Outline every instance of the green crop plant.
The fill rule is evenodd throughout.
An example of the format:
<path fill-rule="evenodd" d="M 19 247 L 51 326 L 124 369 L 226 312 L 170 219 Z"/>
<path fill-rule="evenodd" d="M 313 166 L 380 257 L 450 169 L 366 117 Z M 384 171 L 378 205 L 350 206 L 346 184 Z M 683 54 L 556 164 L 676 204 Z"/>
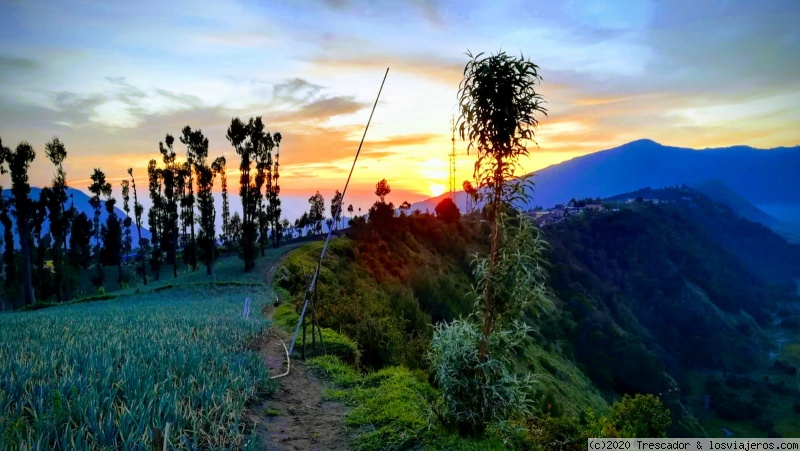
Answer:
<path fill-rule="evenodd" d="M 243 320 L 242 309 L 245 297 L 252 297 L 254 311 L 259 311 L 270 299 L 251 288 L 230 286 L 224 289 L 186 287 L 172 289 L 167 293 L 148 293 L 106 302 L 81 303 L 31 312 L 0 315 L 0 436 L 4 449 L 151 449 L 153 428 L 163 429 L 170 423 L 168 439 L 172 449 L 240 449 L 248 447 L 253 434 L 245 428 L 242 416 L 247 400 L 271 388 L 266 368 L 255 353 L 245 348 L 246 342 L 269 326 L 268 321 L 257 314 Z"/>

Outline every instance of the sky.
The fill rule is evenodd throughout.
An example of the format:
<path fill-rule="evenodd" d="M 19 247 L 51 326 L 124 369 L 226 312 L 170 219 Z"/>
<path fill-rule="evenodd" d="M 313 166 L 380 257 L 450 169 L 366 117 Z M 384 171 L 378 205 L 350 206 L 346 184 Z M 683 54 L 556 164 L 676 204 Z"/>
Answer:
<path fill-rule="evenodd" d="M 645 137 L 667 145 L 701 148 L 743 144 L 763 148 L 800 145 L 800 1 L 784 1 L 505 1 L 481 2 L 418 0 L 387 2 L 337 0 L 284 2 L 217 0 L 116 2 L 0 0 L 0 139 L 7 148 L 28 140 L 38 152 L 30 172 L 33 185 L 47 185 L 54 172 L 44 154 L 44 144 L 56 135 L 67 145 L 66 171 L 69 184 L 85 191 L 92 168 L 100 167 L 117 186 L 130 166 L 145 184 L 147 161 L 159 157 L 158 144 L 168 133 L 177 137 L 185 125 L 201 129 L 210 140 L 210 156 L 225 155 L 229 162 L 229 182 L 237 183 L 237 156 L 224 136 L 232 118 L 262 116 L 268 130 L 281 133 L 281 193 L 298 205 L 319 189 L 328 200 L 334 189 L 342 189 L 386 67 L 391 68 L 348 192 L 348 200 L 367 209 L 377 181 L 386 177 L 393 189 L 390 200 L 415 202 L 447 190 L 450 125 L 468 51 L 522 55 L 538 64 L 543 79 L 537 90 L 547 102 L 548 116 L 541 117 L 536 142 L 522 168 L 527 172 Z M 466 143 L 457 140 L 457 184 L 471 178 L 475 154 L 467 155 Z M 179 155 L 185 150 L 176 138 Z"/>

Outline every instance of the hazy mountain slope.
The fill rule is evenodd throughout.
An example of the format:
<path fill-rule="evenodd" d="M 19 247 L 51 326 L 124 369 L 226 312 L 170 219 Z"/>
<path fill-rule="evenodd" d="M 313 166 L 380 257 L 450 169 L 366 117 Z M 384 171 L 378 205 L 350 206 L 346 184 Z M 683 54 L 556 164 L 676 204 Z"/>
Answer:
<path fill-rule="evenodd" d="M 729 206 L 734 212 L 751 221 L 760 223 L 769 226 L 774 226 L 780 223 L 778 220 L 760 209 L 731 189 L 721 181 L 714 179 L 699 183 L 691 186 L 696 190 L 704 194 L 714 201 Z"/>
<path fill-rule="evenodd" d="M 716 178 L 756 206 L 770 206 L 770 213 L 778 219 L 788 221 L 794 212 L 800 212 L 800 185 L 797 181 L 797 170 L 800 166 L 800 147 L 763 150 L 744 146 L 699 150 L 661 145 L 651 140 L 644 139 L 573 159 L 538 171 L 533 178 L 536 185 L 531 201 L 522 207 L 529 210 L 538 204 L 546 207 L 565 202 L 574 197 L 605 197 L 638 189 L 645 186 L 660 187 L 685 184 L 692 185 Z M 444 196 L 413 204 L 412 209 L 433 210 L 437 202 Z M 458 193 L 457 202 L 460 208 L 465 204 L 463 193 Z"/>

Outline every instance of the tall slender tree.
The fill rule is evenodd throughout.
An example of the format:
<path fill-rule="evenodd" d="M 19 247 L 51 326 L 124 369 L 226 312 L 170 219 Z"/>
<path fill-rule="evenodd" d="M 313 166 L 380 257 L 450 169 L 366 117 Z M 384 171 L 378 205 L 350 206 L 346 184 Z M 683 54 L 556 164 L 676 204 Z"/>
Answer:
<path fill-rule="evenodd" d="M 123 229 L 123 241 L 122 239 L 123 246 L 122 251 L 125 258 L 129 258 L 132 247 L 132 235 L 131 230 L 132 220 L 130 216 L 130 181 L 124 178 L 121 182 L 121 189 L 123 201 L 123 211 L 125 212 L 126 216 L 122 223 Z"/>
<path fill-rule="evenodd" d="M 318 190 L 316 193 L 309 198 L 310 209 L 308 215 L 308 219 L 309 225 L 312 225 L 314 232 L 318 234 L 322 232 L 322 226 L 324 218 L 324 198 Z"/>
<path fill-rule="evenodd" d="M 138 254 L 141 261 L 141 271 L 143 279 L 143 284 L 147 285 L 146 263 L 147 247 L 143 241 L 141 231 L 143 207 L 138 201 L 138 197 L 137 190 L 132 168 L 128 168 L 128 173 L 131 178 L 130 181 L 133 191 L 134 201 L 134 216 L 137 229 L 139 250 Z"/>
<path fill-rule="evenodd" d="M 220 176 L 222 204 L 222 211 L 221 215 L 222 223 L 222 232 L 221 240 L 225 246 L 229 245 L 231 240 L 230 227 L 230 210 L 227 185 L 226 164 L 226 158 L 223 156 L 214 161 L 215 163 L 219 162 L 220 166 L 214 169 L 216 170 Z"/>
<path fill-rule="evenodd" d="M 31 270 L 31 247 L 32 243 L 31 230 L 31 222 L 33 211 L 33 204 L 30 198 L 30 187 L 28 173 L 31 164 L 35 158 L 35 151 L 29 143 L 23 141 L 13 150 L 4 151 L 4 164 L 7 164 L 11 176 L 13 213 L 16 219 L 18 235 L 20 242 L 21 258 L 21 272 L 23 292 L 23 298 L 25 305 L 35 305 L 35 300 Z"/>
<path fill-rule="evenodd" d="M 514 300 L 498 298 L 494 284 L 494 276 L 498 263 L 501 240 L 501 212 L 510 207 L 512 200 L 524 193 L 524 181 L 515 177 L 520 159 L 529 155 L 526 143 L 535 142 L 535 130 L 538 125 L 538 114 L 545 114 L 544 101 L 535 88 L 537 83 L 541 81 L 537 65 L 527 59 L 511 57 L 504 52 L 489 56 L 466 54 L 471 58 L 464 70 L 464 78 L 460 84 L 458 95 L 460 114 L 458 128 L 461 138 L 469 141 L 468 150 L 477 149 L 477 160 L 474 167 L 474 178 L 479 182 L 475 189 L 479 192 L 486 190 L 489 194 L 488 204 L 491 223 L 490 251 L 487 281 L 482 293 L 482 340 L 479 352 L 482 361 L 486 356 L 488 340 L 496 325 L 498 317 Z"/>
<path fill-rule="evenodd" d="M 188 169 L 188 175 L 187 194 L 184 198 L 184 210 L 185 223 L 187 223 L 190 231 L 189 244 L 189 263 L 192 267 L 193 271 L 197 269 L 197 250 L 195 230 L 195 219 L 194 210 L 196 200 L 194 194 L 194 177 L 196 170 L 197 149 L 189 144 L 194 138 L 196 144 L 196 134 L 203 135 L 199 130 L 193 132 L 188 125 L 182 130 L 181 142 L 187 146 L 186 156 Z M 206 148 L 205 152 L 207 157 L 208 142 L 206 138 L 205 143 Z"/>
<path fill-rule="evenodd" d="M 162 237 L 167 254 L 167 263 L 173 265 L 173 277 L 177 278 L 178 274 L 177 247 L 179 227 L 178 196 L 178 184 L 179 172 L 176 163 L 176 154 L 173 149 L 174 137 L 167 133 L 165 142 L 159 142 L 159 149 L 165 166 L 161 171 L 161 178 L 163 181 L 163 194 L 164 200 L 163 205 L 164 209 Z"/>
<path fill-rule="evenodd" d="M 340 221 L 342 214 L 342 208 L 339 206 L 342 202 L 342 194 L 337 189 L 331 201 L 330 209 L 331 213 L 331 217 L 333 224 L 334 228 L 339 228 Z"/>
<path fill-rule="evenodd" d="M 155 280 L 159 280 L 163 257 L 162 245 L 164 241 L 162 236 L 165 225 L 165 216 L 164 197 L 162 193 L 163 183 L 162 174 L 162 170 L 157 167 L 156 160 L 151 159 L 148 164 L 148 169 L 149 193 L 152 205 L 148 213 L 148 223 L 151 235 L 150 250 L 151 248 L 150 264 L 155 276 Z"/>
<path fill-rule="evenodd" d="M 209 164 L 208 158 L 208 140 L 199 129 L 194 131 L 188 126 L 183 129 L 183 136 L 181 140 L 187 147 L 187 156 L 193 164 L 193 171 L 196 175 L 198 202 L 200 214 L 200 228 L 199 239 L 200 255 L 206 265 L 208 275 L 214 275 L 213 268 L 216 250 L 215 211 L 212 192 L 214 179 L 217 171 L 224 167 L 224 156 Z"/>
<path fill-rule="evenodd" d="M 59 302 L 63 301 L 65 270 L 66 240 L 70 223 L 70 219 L 65 208 L 67 197 L 67 183 L 63 163 L 67 155 L 66 146 L 55 136 L 50 142 L 46 143 L 45 148 L 46 155 L 56 168 L 56 172 L 52 181 L 52 201 L 48 206 L 49 212 L 50 232 L 53 238 L 53 261 L 55 273 L 55 287 L 56 297 Z"/>
<path fill-rule="evenodd" d="M 278 230 L 280 228 L 280 219 L 282 212 L 281 205 L 279 179 L 279 168 L 280 144 L 282 140 L 282 134 L 276 131 L 273 135 L 273 141 L 275 145 L 275 154 L 269 186 L 269 207 L 268 216 L 271 220 L 273 230 Z M 282 233 L 273 233 L 273 248 L 279 248 Z"/>
<path fill-rule="evenodd" d="M 101 228 L 100 221 L 102 202 L 101 195 L 107 198 L 111 196 L 111 185 L 106 181 L 106 177 L 103 171 L 99 168 L 95 168 L 91 176 L 92 184 L 87 188 L 93 195 L 89 201 L 94 211 L 94 255 L 97 272 L 96 284 L 101 286 L 103 278 L 103 274 L 101 254 Z"/>
<path fill-rule="evenodd" d="M 4 296 L 11 296 L 16 291 L 19 284 L 17 279 L 16 262 L 15 243 L 13 231 L 13 224 L 10 216 L 11 212 L 11 202 L 8 202 L 2 195 L 2 188 L 0 185 L 0 223 L 2 223 L 4 230 L 3 236 L 4 240 L 3 256 L 2 258 L 4 270 Z"/>
<path fill-rule="evenodd" d="M 242 204 L 241 228 L 242 236 L 240 245 L 241 255 L 245 264 L 245 273 L 250 271 L 255 267 L 258 212 L 258 202 L 259 198 L 256 191 L 256 184 L 251 174 L 252 167 L 257 151 L 263 145 L 261 141 L 264 135 L 264 124 L 258 116 L 255 120 L 251 118 L 249 123 L 245 124 L 238 118 L 233 119 L 226 136 L 240 156 L 240 193 Z"/>

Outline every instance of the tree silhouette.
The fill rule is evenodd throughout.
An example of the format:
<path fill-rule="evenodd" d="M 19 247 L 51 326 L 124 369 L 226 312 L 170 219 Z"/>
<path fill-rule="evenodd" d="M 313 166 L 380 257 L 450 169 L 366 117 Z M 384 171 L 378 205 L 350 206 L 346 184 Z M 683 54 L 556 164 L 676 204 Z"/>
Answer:
<path fill-rule="evenodd" d="M 122 268 L 123 242 L 122 223 L 116 215 L 114 210 L 116 199 L 111 196 L 111 185 L 108 184 L 109 189 L 105 202 L 105 206 L 107 214 L 106 223 L 102 230 L 103 244 L 102 251 L 104 255 L 102 259 L 107 265 L 116 265 L 118 272 L 118 284 L 122 287 Z"/>
<path fill-rule="evenodd" d="M 208 164 L 208 140 L 199 129 L 194 131 L 188 126 L 183 129 L 182 142 L 187 145 L 187 156 L 191 156 L 192 170 L 196 174 L 198 205 L 200 212 L 200 228 L 199 241 L 201 257 L 205 263 L 207 270 L 207 275 L 214 275 L 213 268 L 216 250 L 215 213 L 212 190 L 215 176 L 225 166 L 224 156 Z"/>
<path fill-rule="evenodd" d="M 92 250 L 91 239 L 93 232 L 93 224 L 85 212 L 80 212 L 74 215 L 71 225 L 69 237 L 69 248 L 68 255 L 71 263 L 74 267 L 88 269 L 92 258 Z"/>
<path fill-rule="evenodd" d="M 187 193 L 183 200 L 182 204 L 184 211 L 184 223 L 188 224 L 190 232 L 188 247 L 184 249 L 184 254 L 188 256 L 188 262 L 194 271 L 197 266 L 197 242 L 195 232 L 195 221 L 194 208 L 196 200 L 194 196 L 194 176 L 197 172 L 196 160 L 199 158 L 198 152 L 203 152 L 203 146 L 205 146 L 205 154 L 203 158 L 207 157 L 208 149 L 208 140 L 204 138 L 199 130 L 193 132 L 188 125 L 182 129 L 182 134 L 180 141 L 187 146 L 186 153 L 186 165 L 188 170 L 184 171 L 188 174 Z"/>
<path fill-rule="evenodd" d="M 164 197 L 162 193 L 163 186 L 162 181 L 162 170 L 157 167 L 156 160 L 151 159 L 148 164 L 148 180 L 149 194 L 152 204 L 151 208 L 148 212 L 148 224 L 150 229 L 151 237 L 150 249 L 151 249 L 150 263 L 151 267 L 155 274 L 155 280 L 160 280 L 160 271 L 163 260 L 163 255 L 162 246 L 163 242 L 162 235 L 165 225 L 164 217 L 165 217 Z"/>
<path fill-rule="evenodd" d="M 381 203 L 385 203 L 385 197 L 391 192 L 391 188 L 385 178 L 376 184 L 376 188 L 375 193 L 379 198 Z"/>
<path fill-rule="evenodd" d="M 138 197 L 137 190 L 132 168 L 128 168 L 128 173 L 131 178 L 130 183 L 133 190 L 134 200 L 134 211 L 135 223 L 137 228 L 139 248 L 138 257 L 141 261 L 141 271 L 143 279 L 143 284 L 147 286 L 147 277 L 145 264 L 148 247 L 143 241 L 141 231 L 143 207 L 138 201 Z"/>
<path fill-rule="evenodd" d="M 50 232 L 54 240 L 52 252 L 55 275 L 55 287 L 56 297 L 59 302 L 63 302 L 65 267 L 66 241 L 70 219 L 65 209 L 65 204 L 67 200 L 67 183 L 63 163 L 67 155 L 66 146 L 55 136 L 50 142 L 46 143 L 45 148 L 46 155 L 56 168 L 56 173 L 52 181 L 52 194 L 51 201 L 48 206 L 49 212 Z"/>
<path fill-rule="evenodd" d="M 127 258 L 129 258 L 132 247 L 132 235 L 131 230 L 132 220 L 130 216 L 130 181 L 124 178 L 121 182 L 121 189 L 123 201 L 123 211 L 125 212 L 126 216 L 123 222 L 123 255 Z"/>
<path fill-rule="evenodd" d="M 460 216 L 460 212 L 458 208 L 451 198 L 446 197 L 436 205 L 435 210 L 437 216 L 445 222 L 450 223 L 458 223 Z"/>
<path fill-rule="evenodd" d="M 13 151 L 3 147 L 3 166 L 8 165 L 8 172 L 10 172 L 12 185 L 12 197 L 13 213 L 16 219 L 22 259 L 21 266 L 21 271 L 23 291 L 23 300 L 26 305 L 35 305 L 35 300 L 31 271 L 31 246 L 32 242 L 31 231 L 31 219 L 33 207 L 32 202 L 29 197 L 30 193 L 30 187 L 28 173 L 31 164 L 35 158 L 35 151 L 29 143 L 22 141 Z"/>
<path fill-rule="evenodd" d="M 339 228 L 339 224 L 341 217 L 342 212 L 340 208 L 340 204 L 342 203 L 342 194 L 337 189 L 334 196 L 331 201 L 330 209 L 331 213 L 331 217 L 336 228 Z"/>
<path fill-rule="evenodd" d="M 280 145 L 282 138 L 281 133 L 277 132 L 273 134 L 273 140 L 275 147 L 275 154 L 274 163 L 272 167 L 272 172 L 268 179 L 268 185 L 269 189 L 268 194 L 268 218 L 271 218 L 273 230 L 286 229 L 282 227 L 280 219 L 282 211 L 281 207 L 279 179 L 279 167 Z M 278 248 L 280 245 L 281 233 L 273 233 L 273 247 Z"/>
<path fill-rule="evenodd" d="M 370 222 L 375 222 L 384 224 L 385 222 L 390 220 L 394 215 L 394 205 L 391 203 L 386 204 L 385 200 L 386 196 L 391 192 L 391 188 L 385 178 L 376 184 L 375 194 L 379 197 L 379 201 L 375 202 L 369 211 L 369 218 Z"/>
<path fill-rule="evenodd" d="M 214 161 L 220 164 L 219 166 L 215 167 L 215 170 L 220 176 L 222 203 L 222 234 L 221 238 L 224 245 L 229 246 L 231 241 L 230 222 L 230 209 L 228 196 L 226 168 L 226 158 L 223 156 Z"/>
<path fill-rule="evenodd" d="M 462 187 L 467 196 L 467 214 L 471 214 L 473 210 L 473 206 L 477 204 L 478 198 L 477 199 L 478 191 L 474 187 L 470 181 L 466 180 L 463 183 Z"/>
<path fill-rule="evenodd" d="M 348 204 L 347 210 L 349 214 L 351 221 L 353 217 L 354 208 L 352 204 L 350 204 L 349 206 Z"/>
<path fill-rule="evenodd" d="M 317 190 L 314 195 L 309 198 L 310 209 L 308 215 L 308 224 L 313 227 L 314 232 L 318 234 L 322 232 L 322 222 L 324 219 L 324 198 Z"/>
<path fill-rule="evenodd" d="M 534 142 L 534 131 L 538 124 L 537 114 L 546 114 L 542 98 L 534 88 L 541 78 L 538 72 L 538 66 L 522 57 L 514 58 L 502 51 L 495 55 L 484 57 L 482 53 L 474 56 L 470 53 L 458 94 L 460 113 L 458 128 L 461 138 L 469 141 L 468 150 L 476 149 L 478 158 L 475 164 L 474 176 L 478 183 L 478 190 L 486 189 L 489 194 L 491 225 L 491 243 L 488 283 L 484 291 L 482 341 L 480 349 L 482 359 L 486 354 L 486 343 L 496 324 L 495 310 L 504 310 L 503 304 L 510 301 L 497 298 L 492 282 L 495 268 L 497 264 L 500 241 L 500 207 L 507 207 L 513 199 L 524 193 L 522 184 L 513 182 L 520 159 L 529 155 L 525 142 Z"/>
<path fill-rule="evenodd" d="M 403 215 L 407 215 L 407 213 L 410 209 L 411 208 L 411 204 L 407 201 L 404 201 L 398 208 L 400 209 Z"/>
<path fill-rule="evenodd" d="M 98 286 L 102 284 L 103 276 L 101 253 L 101 230 L 100 219 L 102 203 L 101 195 L 107 197 L 111 195 L 111 185 L 106 182 L 106 178 L 104 172 L 99 168 L 95 168 L 91 176 L 92 183 L 87 189 L 94 195 L 90 198 L 89 202 L 94 211 L 93 229 L 94 241 L 94 255 L 97 272 L 95 282 Z"/>
<path fill-rule="evenodd" d="M 173 277 L 177 278 L 178 274 L 177 267 L 177 246 L 179 225 L 178 198 L 178 193 L 177 180 L 180 176 L 178 167 L 176 164 L 176 154 L 173 149 L 174 137 L 167 133 L 165 138 L 165 142 L 159 142 L 159 149 L 165 167 L 161 169 L 161 179 L 163 182 L 163 226 L 161 236 L 163 242 L 163 246 L 166 250 L 167 256 L 166 262 L 173 265 Z"/>

